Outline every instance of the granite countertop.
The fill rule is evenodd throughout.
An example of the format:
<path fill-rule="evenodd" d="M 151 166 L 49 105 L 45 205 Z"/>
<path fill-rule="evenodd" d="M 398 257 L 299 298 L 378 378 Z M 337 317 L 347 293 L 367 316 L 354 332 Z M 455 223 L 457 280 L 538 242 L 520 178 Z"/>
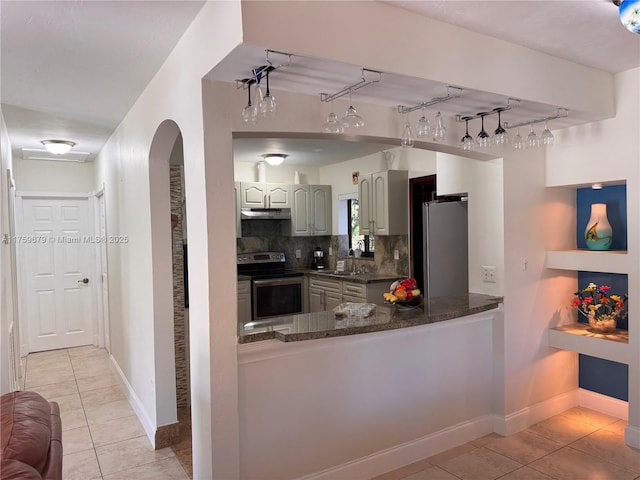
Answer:
<path fill-rule="evenodd" d="M 247 275 L 239 274 L 237 276 L 237 280 L 238 282 L 243 281 L 249 281 L 251 280 L 251 276 Z"/>
<path fill-rule="evenodd" d="M 400 278 L 400 276 L 387 274 L 373 273 L 366 273 L 352 274 L 349 272 L 339 273 L 335 273 L 335 271 L 319 271 L 311 270 L 307 273 L 311 275 L 321 277 L 326 277 L 364 284 L 380 282 L 392 282 Z"/>
<path fill-rule="evenodd" d="M 449 320 L 497 308 L 502 302 L 503 298 L 479 294 L 434 298 L 413 309 L 407 310 L 395 305 L 376 306 L 374 313 L 367 318 L 350 317 L 336 318 L 332 311 L 320 312 L 286 316 L 248 323 L 242 327 L 239 333 L 239 343 L 247 343 L 264 340 L 275 339 L 287 342 L 327 338 L 403 328 Z"/>

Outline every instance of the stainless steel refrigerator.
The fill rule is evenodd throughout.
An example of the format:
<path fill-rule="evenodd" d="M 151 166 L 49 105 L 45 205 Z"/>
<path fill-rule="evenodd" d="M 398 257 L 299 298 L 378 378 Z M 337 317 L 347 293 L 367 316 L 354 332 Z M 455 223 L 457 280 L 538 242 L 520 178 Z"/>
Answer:
<path fill-rule="evenodd" d="M 468 294 L 468 205 L 466 201 L 439 202 L 438 201 L 423 203 L 424 277 L 424 295 L 426 299 L 435 297 L 464 294 Z"/>

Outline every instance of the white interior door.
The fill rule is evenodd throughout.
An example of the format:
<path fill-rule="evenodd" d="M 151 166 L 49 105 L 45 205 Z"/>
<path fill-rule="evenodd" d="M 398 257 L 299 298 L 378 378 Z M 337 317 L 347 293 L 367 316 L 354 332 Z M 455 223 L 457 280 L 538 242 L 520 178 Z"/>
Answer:
<path fill-rule="evenodd" d="M 94 343 L 95 319 L 91 279 L 88 274 L 94 270 L 92 263 L 96 237 L 92 235 L 91 213 L 88 198 L 22 198 L 22 212 L 21 233 L 15 238 L 19 251 L 21 318 L 21 324 L 26 327 L 29 352 L 81 346 Z"/>

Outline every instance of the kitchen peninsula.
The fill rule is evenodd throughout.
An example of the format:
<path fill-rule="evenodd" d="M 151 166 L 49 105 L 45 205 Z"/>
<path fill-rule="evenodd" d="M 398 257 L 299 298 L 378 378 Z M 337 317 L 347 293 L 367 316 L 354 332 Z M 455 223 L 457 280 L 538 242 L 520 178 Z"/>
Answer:
<path fill-rule="evenodd" d="M 369 317 L 336 317 L 332 311 L 326 311 L 277 317 L 247 324 L 240 331 L 238 340 L 241 344 L 273 339 L 289 342 L 335 337 L 411 327 L 450 320 L 498 308 L 504 299 L 498 297 L 471 293 L 467 295 L 434 298 L 413 309 L 405 309 L 396 305 L 377 305 Z"/>

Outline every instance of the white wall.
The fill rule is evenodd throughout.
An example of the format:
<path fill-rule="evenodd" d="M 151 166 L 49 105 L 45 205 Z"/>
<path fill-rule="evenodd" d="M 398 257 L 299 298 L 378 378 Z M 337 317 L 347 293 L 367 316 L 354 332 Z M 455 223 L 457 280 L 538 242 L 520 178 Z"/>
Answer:
<path fill-rule="evenodd" d="M 16 328 L 17 324 L 14 314 L 14 297 L 13 280 L 15 273 L 11 251 L 13 246 L 10 241 L 4 242 L 5 235 L 10 236 L 12 232 L 10 227 L 9 204 L 9 192 L 7 180 L 7 174 L 11 175 L 12 169 L 12 160 L 11 145 L 3 115 L 0 108 L 0 394 L 8 393 L 11 389 L 12 383 L 9 367 L 11 359 L 10 355 L 9 328 Z"/>
<path fill-rule="evenodd" d="M 129 395 L 151 438 L 156 427 L 174 420 L 166 415 L 164 401 L 175 393 L 159 389 L 175 372 L 161 368 L 164 352 L 155 350 L 154 339 L 156 333 L 152 271 L 149 156 L 152 138 L 163 120 L 171 119 L 178 125 L 183 137 L 187 221 L 189 233 L 191 391 L 194 478 L 237 478 L 239 465 L 236 379 L 235 322 L 227 322 L 236 315 L 233 303 L 214 301 L 221 286 L 210 280 L 210 271 L 225 272 L 226 288 L 231 270 L 235 279 L 235 255 L 218 257 L 215 253 L 220 243 L 234 245 L 232 209 L 218 208 L 227 200 L 232 201 L 232 166 L 225 156 L 219 170 L 214 155 L 205 167 L 201 83 L 203 76 L 241 41 L 240 3 L 236 2 L 207 2 L 167 60 L 106 144 L 96 161 L 96 185 L 104 183 L 109 234 L 127 234 L 131 242 L 122 246 L 109 245 L 110 302 L 112 354 L 130 386 Z M 229 222 L 228 236 L 224 232 L 225 219 Z"/>
<path fill-rule="evenodd" d="M 362 157 L 326 166 L 320 168 L 321 183 L 332 184 L 333 206 L 333 211 L 337 212 L 339 208 L 339 195 L 354 193 L 358 193 L 358 185 L 354 185 L 352 181 L 352 173 L 357 171 L 361 175 L 383 171 L 388 169 L 384 153 L 380 152 Z M 393 158 L 393 168 L 399 170 L 407 170 L 410 178 L 419 177 L 436 173 L 436 152 L 414 148 L 395 147 L 386 150 Z M 334 214 L 333 221 L 333 231 L 337 233 L 340 229 L 338 216 Z M 395 129 L 388 134 L 395 135 Z"/>
<path fill-rule="evenodd" d="M 437 195 L 453 195 L 468 194 L 469 232 L 469 292 L 497 295 L 502 295 L 504 290 L 504 243 L 503 172 L 502 159 L 487 161 L 476 160 L 448 154 L 437 153 Z M 481 270 L 483 266 L 496 266 L 497 279 L 496 283 L 487 283 L 482 281 Z"/>
<path fill-rule="evenodd" d="M 208 2 L 171 56 L 100 154 L 96 184 L 105 181 L 110 233 L 125 233 L 133 240 L 126 249 L 109 251 L 113 298 L 115 357 L 154 422 L 156 398 L 163 394 L 154 390 L 155 375 L 172 373 L 155 371 L 150 333 L 154 330 L 151 286 L 148 151 L 156 127 L 168 117 L 176 121 L 184 136 L 187 206 L 190 243 L 191 328 L 192 406 L 194 437 L 194 477 L 238 478 L 239 474 L 239 450 L 248 446 L 240 443 L 235 322 L 236 308 L 233 302 L 216 301 L 235 276 L 235 246 L 233 208 L 220 208 L 233 205 L 232 131 L 280 131 L 317 132 L 326 115 L 317 98 L 277 93 L 280 114 L 267 125 L 249 126 L 241 124 L 238 111 L 245 97 L 230 83 L 203 82 L 204 110 L 200 96 L 200 78 L 241 41 L 305 55 L 336 59 L 353 64 L 500 93 L 510 96 L 566 106 L 576 111 L 596 112 L 604 117 L 613 114 L 613 76 L 434 21 L 376 2 L 242 2 L 242 13 L 237 2 Z M 505 249 L 505 327 L 494 331 L 494 354 L 500 357 L 500 391 L 496 393 L 497 412 L 504 416 L 574 388 L 576 369 L 564 356 L 542 346 L 542 336 L 561 299 L 556 290 L 557 279 L 546 280 L 543 270 L 544 249 L 536 235 L 545 228 L 541 211 L 545 198 L 542 154 L 504 153 Z M 400 136 L 401 126 L 395 109 L 362 104 L 357 110 L 368 120 L 362 135 Z M 501 51 L 501 61 L 488 70 L 483 63 L 486 51 Z M 420 49 L 436 42 L 447 42 L 447 49 Z M 514 261 L 525 257 L 530 261 L 526 272 Z M 449 130 L 455 140 L 462 135 L 461 126 Z M 335 101 L 335 110 L 347 109 L 346 101 Z M 450 62 L 463 55 L 473 62 Z M 270 28 L 264 28 L 264 18 L 269 18 Z M 355 39 L 368 38 L 366 46 Z M 619 146 L 603 140 L 611 149 Z"/>
<path fill-rule="evenodd" d="M 561 323 L 559 313 L 570 301 L 571 281 L 563 277 L 557 278 L 544 267 L 545 253 L 549 245 L 548 240 L 559 234 L 548 226 L 551 216 L 561 214 L 545 207 L 545 202 L 554 196 L 554 192 L 545 190 L 544 150 L 512 151 L 503 158 L 504 192 L 504 329 L 499 340 L 496 353 L 502 357 L 501 371 L 503 380 L 496 402 L 496 410 L 505 417 L 502 433 L 514 433 L 518 428 L 514 418 L 520 414 L 526 417 L 531 415 L 531 409 L 539 403 L 577 389 L 577 360 L 575 354 L 546 347 L 546 330 Z M 561 196 L 555 199 L 559 201 L 565 200 Z"/>
<path fill-rule="evenodd" d="M 433 24 L 378 3 L 345 2 L 335 3 L 244 2 L 245 38 L 255 44 L 322 58 L 336 58 L 358 66 L 365 65 L 403 74 L 414 74 L 438 80 L 461 80 L 455 83 L 477 88 L 491 84 L 490 90 L 520 92 L 519 97 L 555 104 L 571 104 L 588 111 L 599 110 L 609 114 L 612 95 L 612 76 L 511 46 L 499 44 L 509 61 L 500 62 L 504 69 L 497 73 L 480 68 L 477 75 L 469 76 L 469 65 L 452 64 L 449 50 L 445 58 L 436 58 L 436 64 L 414 61 L 411 55 L 398 56 L 396 46 L 418 45 L 414 39 L 433 36 L 427 27 Z M 510 166 L 504 173 L 504 205 L 522 206 L 522 211 L 510 207 L 504 211 L 505 247 L 510 252 L 504 258 L 505 310 L 504 328 L 495 330 L 495 349 L 500 380 L 496 385 L 496 411 L 506 420 L 510 415 L 575 389 L 577 368 L 571 354 L 556 353 L 543 345 L 543 335 L 549 325 L 544 319 L 550 317 L 562 300 L 543 272 L 544 247 L 533 234 L 544 230 L 544 216 L 538 213 L 545 199 L 543 154 L 509 152 L 492 152 Z M 232 131 L 268 131 L 317 132 L 327 113 L 316 97 L 277 92 L 279 111 L 288 113 L 253 126 L 241 124 L 238 109 L 244 99 L 234 85 L 212 82 L 205 85 L 205 121 L 207 156 L 232 163 Z M 358 103 L 358 111 L 367 121 L 361 135 L 399 138 L 402 128 L 401 121 L 394 109 Z M 465 52 L 469 43 L 480 49 L 496 46 L 492 39 L 438 25 L 438 38 L 446 38 L 453 51 Z M 385 35 L 373 39 L 375 46 L 365 49 L 350 36 L 370 37 L 367 33 L 372 25 L 384 25 Z M 225 186 L 221 174 L 214 182 L 227 192 L 214 198 L 232 206 L 233 195 L 230 172 Z M 450 152 L 462 134 L 462 126 L 449 123 L 450 139 L 443 149 Z M 573 89 L 555 87 L 565 83 L 545 74 L 551 68 L 569 76 Z M 234 273 L 230 264 L 227 269 L 216 268 L 213 281 L 222 284 Z M 218 255 L 234 257 L 234 242 L 216 244 Z M 327 42 L 316 42 L 321 37 L 307 34 L 319 30 L 336 32 Z M 274 20 L 273 28 L 264 29 L 262 21 L 266 14 Z M 348 106 L 344 100 L 336 100 L 332 109 L 340 111 Z M 530 260 L 525 272 L 514 253 Z M 359 18 L 352 29 L 342 28 L 354 18 Z M 536 292 L 543 292 L 548 303 L 540 303 Z M 228 218 L 228 230 L 233 233 L 233 218 Z M 458 39 L 463 37 L 470 41 L 464 47 Z M 590 91 L 588 99 L 576 92 Z M 407 31 L 416 38 L 406 42 Z M 214 262 L 209 267 L 220 267 L 222 263 Z M 224 171 L 229 167 L 218 164 Z M 511 183 L 518 188 L 506 187 Z"/>
<path fill-rule="evenodd" d="M 14 174 L 17 190 L 30 192 L 79 193 L 87 193 L 95 189 L 95 179 L 94 162 L 88 162 L 83 163 L 77 162 L 43 161 L 39 160 L 17 160 L 14 164 Z"/>
<path fill-rule="evenodd" d="M 273 183 L 281 183 L 294 184 L 294 172 L 299 171 L 300 181 L 301 184 L 317 184 L 320 182 L 319 177 L 319 168 L 314 166 L 291 165 L 286 162 L 278 166 L 272 166 L 265 163 L 265 172 L 266 182 Z M 234 177 L 236 181 L 254 182 L 258 182 L 258 174 L 257 163 L 245 162 L 234 162 Z"/>
<path fill-rule="evenodd" d="M 268 45 L 271 49 L 340 61 L 385 72 L 401 73 L 419 78 L 427 78 L 447 84 L 498 93 L 504 96 L 566 107 L 576 116 L 581 112 L 595 112 L 605 118 L 615 115 L 614 103 L 613 76 L 606 72 L 584 66 L 507 42 L 427 18 L 382 2 L 368 2 L 352 1 L 329 2 L 243 1 L 244 42 L 255 45 Z M 500 60 L 487 63 L 488 52 L 499 52 Z M 425 45 L 446 45 L 446 48 L 424 48 Z M 264 28 L 264 18 L 269 18 L 269 28 Z M 463 136 L 463 129 L 456 140 Z"/>
<path fill-rule="evenodd" d="M 492 311 L 462 319 L 392 331 L 287 344 L 276 341 L 239 345 L 239 403 L 241 426 L 241 478 L 254 479 L 296 478 L 348 463 L 356 459 L 366 459 L 357 471 L 328 473 L 325 478 L 371 478 L 382 471 L 397 468 L 399 456 L 406 464 L 449 449 L 451 439 L 446 434 L 430 442 L 428 437 L 453 426 L 477 423 L 475 438 L 491 432 L 491 422 L 484 419 L 492 413 L 493 360 L 492 355 Z M 391 447 L 399 447 L 401 453 L 390 452 L 370 464 L 365 461 Z"/>
<path fill-rule="evenodd" d="M 570 228 L 571 237 L 555 238 L 556 248 L 575 248 L 575 187 L 600 182 L 624 180 L 627 186 L 627 223 L 629 300 L 627 306 L 629 314 L 629 348 L 632 353 L 632 360 L 629 366 L 629 424 L 634 432 L 635 446 L 640 445 L 640 144 L 637 139 L 640 128 L 640 69 L 635 69 L 615 75 L 616 95 L 616 118 L 555 132 L 557 141 L 553 148 L 548 150 L 546 161 L 546 184 L 550 186 L 568 185 L 568 188 L 553 188 L 557 195 L 564 195 L 565 201 L 549 203 L 549 208 L 566 212 L 565 218 L 573 218 Z M 570 315 L 566 306 L 562 313 L 565 319 Z M 570 288 L 576 289 L 575 276 Z M 564 275 L 557 271 L 556 281 Z M 563 225 L 560 220 L 554 225 Z"/>

